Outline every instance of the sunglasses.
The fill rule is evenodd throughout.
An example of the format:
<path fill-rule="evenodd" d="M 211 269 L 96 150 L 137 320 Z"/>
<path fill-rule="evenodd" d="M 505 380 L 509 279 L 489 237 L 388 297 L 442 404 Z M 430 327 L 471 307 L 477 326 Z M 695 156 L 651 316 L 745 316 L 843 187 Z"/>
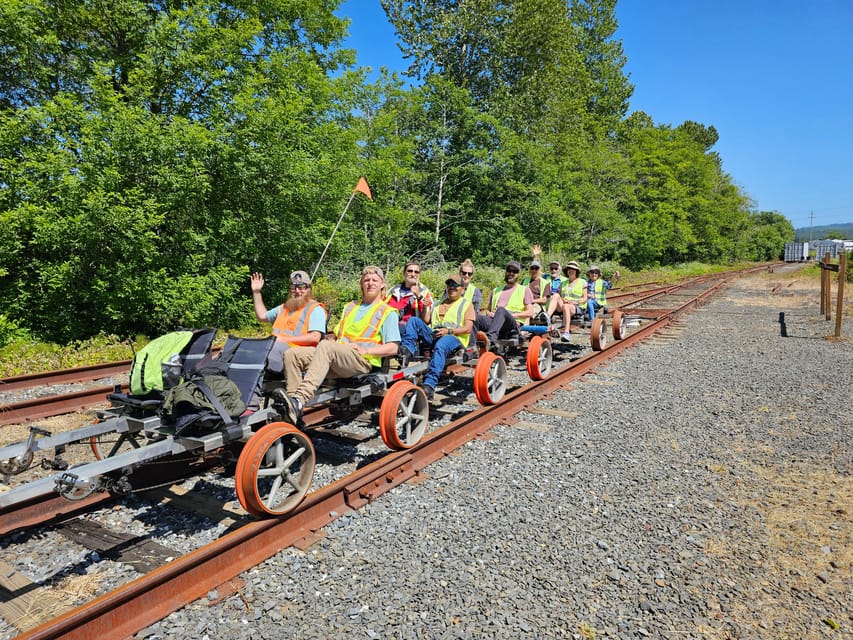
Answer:
<path fill-rule="evenodd" d="M 519 269 L 509 268 L 505 270 L 508 273 L 519 273 Z"/>
<path fill-rule="evenodd" d="M 304 290 L 306 289 L 310 286 L 306 284 L 291 284 L 290 288 L 296 290 Z"/>
<path fill-rule="evenodd" d="M 407 269 L 406 272 L 406 273 L 413 274 L 418 274 L 421 272 L 418 270 Z"/>
<path fill-rule="evenodd" d="M 457 289 L 461 286 L 457 283 L 453 282 L 446 282 L 445 284 L 447 289 Z"/>
<path fill-rule="evenodd" d="M 460 271 L 460 274 L 464 276 L 471 276 L 473 275 L 473 271 Z"/>
<path fill-rule="evenodd" d="M 537 266 L 530 266 L 529 269 L 532 270 L 538 270 L 541 268 Z"/>

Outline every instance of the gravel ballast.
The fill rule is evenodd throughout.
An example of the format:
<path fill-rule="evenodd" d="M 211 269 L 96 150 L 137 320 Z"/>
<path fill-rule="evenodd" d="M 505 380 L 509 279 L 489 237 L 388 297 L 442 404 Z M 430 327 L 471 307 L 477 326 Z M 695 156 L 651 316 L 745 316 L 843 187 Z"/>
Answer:
<path fill-rule="evenodd" d="M 345 515 L 325 529 L 326 537 L 305 551 L 287 549 L 239 577 L 246 583 L 237 594 L 217 603 L 217 593 L 176 612 L 138 634 L 138 638 L 509 638 L 800 638 L 853 637 L 853 340 L 827 340 L 835 325 L 821 319 L 815 281 L 776 272 L 742 278 L 659 337 L 625 352 L 606 366 L 546 398 L 510 426 L 503 425 L 428 468 L 424 482 L 399 487 L 359 511 Z M 853 332 L 848 314 L 843 331 Z"/>
<path fill-rule="evenodd" d="M 533 412 L 520 414 L 517 426 L 497 426 L 491 439 L 477 440 L 427 469 L 427 481 L 398 488 L 362 510 L 346 515 L 326 528 L 327 537 L 304 552 L 290 548 L 240 577 L 247 583 L 238 594 L 212 606 L 205 599 L 179 611 L 138 635 L 147 638 L 523 638 L 800 638 L 847 637 L 853 632 L 853 489 L 851 449 L 853 342 L 826 340 L 835 325 L 820 318 L 814 282 L 768 273 L 741 279 L 656 340 L 631 349 L 599 371 L 541 401 L 540 406 L 579 414 L 569 419 Z"/>

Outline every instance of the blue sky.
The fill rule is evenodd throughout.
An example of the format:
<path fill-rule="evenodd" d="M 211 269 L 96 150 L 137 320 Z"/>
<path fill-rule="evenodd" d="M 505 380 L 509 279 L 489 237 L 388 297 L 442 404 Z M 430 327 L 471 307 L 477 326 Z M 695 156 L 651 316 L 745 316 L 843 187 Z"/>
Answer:
<path fill-rule="evenodd" d="M 620 0 L 617 5 L 618 31 L 628 61 L 625 68 L 635 88 L 628 111 L 643 110 L 658 124 L 677 125 L 688 119 L 714 126 L 721 137 L 713 149 L 721 156 L 724 169 L 752 199 L 756 209 L 783 213 L 795 227 L 853 222 L 853 0 Z M 396 45 L 396 38 L 378 0 L 345 0 L 336 14 L 351 19 L 350 37 L 344 45 L 357 51 L 359 65 L 404 70 L 407 66 Z"/>

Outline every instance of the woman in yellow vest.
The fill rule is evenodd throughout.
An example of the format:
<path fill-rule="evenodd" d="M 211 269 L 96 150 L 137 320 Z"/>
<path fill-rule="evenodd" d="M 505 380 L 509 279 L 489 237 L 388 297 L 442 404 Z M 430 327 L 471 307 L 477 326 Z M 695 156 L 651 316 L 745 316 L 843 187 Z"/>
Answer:
<path fill-rule="evenodd" d="M 348 304 L 335 330 L 336 340 L 322 340 L 314 350 L 292 349 L 285 353 L 284 364 L 287 381 L 287 393 L 290 410 L 289 418 L 295 425 L 301 421 L 302 408 L 314 395 L 328 374 L 337 378 L 347 378 L 370 372 L 372 367 L 380 367 L 382 358 L 396 355 L 401 337 L 398 324 L 398 313 L 384 302 L 385 277 L 381 268 L 373 266 L 363 268 L 360 284 L 363 299 Z"/>
<path fill-rule="evenodd" d="M 570 261 L 563 268 L 563 272 L 567 279 L 563 281 L 561 289 L 563 326 L 560 339 L 567 342 L 571 340 L 570 327 L 571 317 L 585 307 L 587 301 L 586 280 L 579 277 L 581 272 L 579 264 L 575 261 Z"/>
<path fill-rule="evenodd" d="M 454 273 L 447 276 L 445 281 L 446 291 L 446 298 L 432 310 L 431 327 L 417 317 L 410 318 L 403 331 L 399 352 L 405 364 L 418 350 L 418 341 L 433 349 L 428 368 L 422 387 L 428 399 L 432 399 L 435 387 L 444 368 L 448 355 L 459 348 L 468 346 L 476 315 L 473 306 L 470 301 L 463 297 L 463 282 L 460 274 Z"/>
<path fill-rule="evenodd" d="M 600 268 L 595 265 L 591 265 L 586 273 L 588 280 L 586 289 L 587 291 L 587 306 L 588 318 L 590 322 L 595 318 L 596 310 L 600 308 L 606 308 L 606 291 L 612 288 L 612 283 L 602 278 Z M 615 271 L 613 275 L 613 283 L 619 276 L 619 272 Z"/>

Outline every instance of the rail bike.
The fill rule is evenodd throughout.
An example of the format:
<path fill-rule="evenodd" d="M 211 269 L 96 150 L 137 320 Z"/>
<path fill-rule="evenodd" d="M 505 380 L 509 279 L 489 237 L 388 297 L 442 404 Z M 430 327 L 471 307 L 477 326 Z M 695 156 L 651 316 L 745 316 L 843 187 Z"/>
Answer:
<path fill-rule="evenodd" d="M 210 355 L 215 330 L 197 330 L 189 344 L 177 355 L 182 379 L 193 378 L 193 373 L 203 362 L 219 363 L 222 375 L 235 384 L 246 410 L 239 415 L 229 415 L 213 396 L 210 408 L 188 423 L 165 409 L 166 395 L 162 390 L 135 396 L 117 389 L 106 396 L 111 406 L 97 411 L 94 422 L 70 431 L 54 434 L 34 425 L 25 441 L 0 448 L 0 474 L 9 477 L 30 469 L 37 453 L 42 453 L 41 468 L 54 472 L 47 477 L 15 486 L 0 495 L 0 512 L 10 511 L 18 505 L 56 494 L 74 502 L 99 491 L 124 496 L 133 490 L 131 479 L 135 471 L 149 464 L 195 454 L 200 456 L 231 448 L 236 453 L 235 488 L 242 507 L 251 515 L 265 517 L 286 514 L 299 504 L 310 489 L 317 459 L 309 434 L 284 420 L 287 410 L 281 399 L 285 381 L 266 370 L 266 361 L 276 338 L 238 338 L 230 335 L 216 359 Z M 378 420 L 379 434 L 388 449 L 399 450 L 417 445 L 429 427 L 429 402 L 419 385 L 428 367 L 428 359 L 402 364 L 394 358 L 385 358 L 380 369 L 353 378 L 325 381 L 305 407 L 327 407 L 333 416 L 348 417 L 371 398 L 379 401 Z M 474 348 L 452 354 L 445 370 L 473 369 L 474 392 L 481 404 L 497 404 L 506 392 L 506 366 L 501 356 Z M 91 447 L 95 461 L 71 466 L 61 456 L 72 443 Z"/>
<path fill-rule="evenodd" d="M 573 329 L 589 329 L 591 349 L 595 351 L 601 351 L 606 347 L 608 340 L 608 334 L 607 317 L 610 316 L 611 322 L 611 334 L 614 340 L 622 340 L 627 334 L 627 329 L 631 322 L 635 322 L 639 319 L 630 317 L 621 309 L 610 310 L 606 306 L 597 310 L 595 318 L 590 322 L 584 310 L 580 310 L 571 316 L 569 326 Z M 560 336 L 556 325 L 547 327 L 548 334 L 555 338 Z"/>

